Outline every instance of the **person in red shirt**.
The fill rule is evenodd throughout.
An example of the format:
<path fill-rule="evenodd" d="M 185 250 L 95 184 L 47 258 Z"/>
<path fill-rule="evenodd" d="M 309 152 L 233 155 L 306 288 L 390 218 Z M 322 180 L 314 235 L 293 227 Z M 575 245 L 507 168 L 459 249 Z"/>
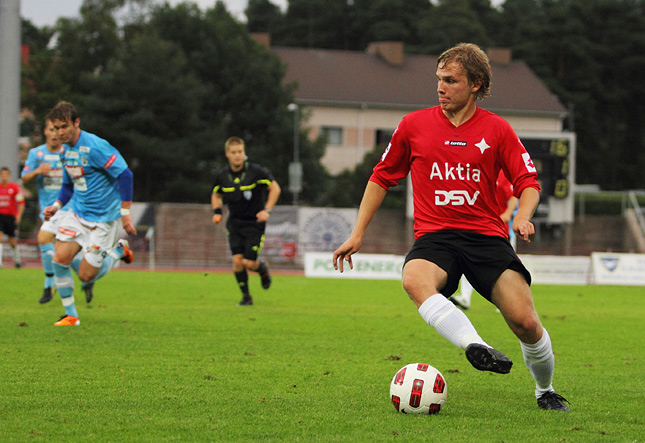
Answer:
<path fill-rule="evenodd" d="M 16 232 L 21 220 L 24 210 L 25 201 L 19 185 L 10 181 L 11 171 L 7 166 L 0 168 L 0 228 L 1 232 L 7 235 L 10 244 L 13 250 L 14 263 L 16 268 L 21 268 L 20 253 L 17 244 Z M 0 243 L 0 266 L 2 266 L 2 246 Z"/>
<path fill-rule="evenodd" d="M 528 153 L 508 122 L 496 115 L 477 106 L 476 100 L 489 96 L 491 77 L 490 64 L 485 53 L 475 44 L 462 43 L 444 52 L 438 59 L 436 72 L 439 105 L 410 113 L 403 118 L 368 182 L 359 209 L 355 226 L 350 236 L 333 254 L 333 266 L 343 272 L 344 260 L 353 268 L 352 255 L 359 251 L 365 231 L 389 189 L 410 173 L 413 192 L 415 243 L 406 257 L 402 278 L 403 287 L 425 321 L 453 344 L 465 350 L 466 357 L 476 369 L 500 373 L 510 373 L 512 361 L 481 338 L 466 315 L 447 299 L 456 291 L 462 273 L 466 276 L 480 294 L 497 306 L 514 334 L 519 338 L 524 359 L 536 383 L 535 394 L 539 408 L 568 411 L 567 401 L 552 389 L 554 358 L 550 338 L 535 309 L 530 289 L 531 278 L 508 241 L 508 228 L 500 217 L 496 197 L 496 181 L 501 169 L 513 185 L 513 193 L 518 199 L 518 210 L 513 222 L 513 232 L 527 243 L 535 232 L 531 219 L 540 199 L 537 172 Z"/>

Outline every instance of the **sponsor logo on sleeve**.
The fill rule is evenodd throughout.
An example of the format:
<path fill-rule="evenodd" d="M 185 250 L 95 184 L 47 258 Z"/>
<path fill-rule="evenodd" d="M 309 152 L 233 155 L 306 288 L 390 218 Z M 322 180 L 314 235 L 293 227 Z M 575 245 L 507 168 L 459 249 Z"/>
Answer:
<path fill-rule="evenodd" d="M 536 173 L 537 171 L 531 158 L 530 157 L 529 153 L 523 153 L 522 156 L 523 159 L 528 172 L 532 173 Z"/>
<path fill-rule="evenodd" d="M 106 169 L 109 169 L 116 160 L 117 158 L 116 154 L 113 154 L 104 165 L 105 170 Z"/>

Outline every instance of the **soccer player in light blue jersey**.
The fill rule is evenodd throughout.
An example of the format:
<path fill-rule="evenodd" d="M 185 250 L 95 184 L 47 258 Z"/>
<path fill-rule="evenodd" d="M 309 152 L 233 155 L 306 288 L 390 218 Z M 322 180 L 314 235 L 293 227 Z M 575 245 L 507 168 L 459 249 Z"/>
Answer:
<path fill-rule="evenodd" d="M 133 175 L 119 151 L 104 139 L 80 129 L 80 121 L 77 111 L 71 103 L 62 101 L 58 103 L 47 116 L 65 147 L 63 162 L 64 169 L 62 186 L 56 200 L 44 210 L 45 220 L 49 220 L 66 204 L 72 199 L 71 207 L 61 220 L 57 235 L 53 263 L 55 284 L 66 312 L 55 325 L 60 326 L 80 325 L 73 294 L 75 284 L 69 267 L 78 267 L 77 272 L 81 282 L 90 283 L 107 274 L 119 259 L 131 264 L 133 257 L 127 240 L 118 240 L 118 219 L 129 236 L 137 234 L 130 213 L 133 189 Z M 82 260 L 73 260 L 81 250 L 83 254 Z"/>
<path fill-rule="evenodd" d="M 31 183 L 35 178 L 38 195 L 39 205 L 41 209 L 40 217 L 44 220 L 43 209 L 54 203 L 62 187 L 63 171 L 62 156 L 65 150 L 50 120 L 46 120 L 44 129 L 45 143 L 30 150 L 25 165 L 22 170 L 21 177 L 24 184 Z M 43 293 L 39 301 L 41 304 L 49 302 L 53 298 L 54 280 L 54 273 L 52 261 L 54 254 L 54 243 L 59 224 L 69 204 L 49 220 L 43 222 L 37 236 L 45 277 Z M 88 303 L 93 299 L 93 282 L 82 285 Z"/>

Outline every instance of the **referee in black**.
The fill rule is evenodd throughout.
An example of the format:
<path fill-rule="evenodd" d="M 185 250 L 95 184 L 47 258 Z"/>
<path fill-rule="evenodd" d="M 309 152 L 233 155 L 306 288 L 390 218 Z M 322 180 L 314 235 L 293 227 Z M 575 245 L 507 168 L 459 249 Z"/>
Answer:
<path fill-rule="evenodd" d="M 228 206 L 229 214 L 226 225 L 228 238 L 233 260 L 233 271 L 243 296 L 238 305 L 253 305 L 253 300 L 248 287 L 248 270 L 259 272 L 263 289 L 268 289 L 272 283 L 267 263 L 257 260 L 263 246 L 266 222 L 269 218 L 281 192 L 281 188 L 269 170 L 257 164 L 247 162 L 244 141 L 238 137 L 230 137 L 225 143 L 225 152 L 228 162 L 227 166 L 218 171 L 213 186 L 211 200 L 213 211 L 212 223 L 221 223 L 223 203 Z"/>

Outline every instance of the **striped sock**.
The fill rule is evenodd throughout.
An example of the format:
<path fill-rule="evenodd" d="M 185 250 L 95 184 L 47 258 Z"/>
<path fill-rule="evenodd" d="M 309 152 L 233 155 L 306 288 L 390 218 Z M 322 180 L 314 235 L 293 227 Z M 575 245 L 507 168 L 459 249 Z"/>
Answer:
<path fill-rule="evenodd" d="M 46 243 L 41 245 L 40 243 L 39 248 L 41 252 L 41 259 L 45 276 L 44 288 L 50 288 L 54 286 L 54 270 L 53 266 L 52 261 L 54 254 L 54 245 L 51 243 Z"/>
<path fill-rule="evenodd" d="M 69 265 L 62 265 L 53 261 L 54 273 L 54 280 L 64 308 L 67 315 L 68 315 L 78 318 L 78 313 L 75 306 L 75 302 L 73 294 L 74 290 L 74 280 Z"/>

